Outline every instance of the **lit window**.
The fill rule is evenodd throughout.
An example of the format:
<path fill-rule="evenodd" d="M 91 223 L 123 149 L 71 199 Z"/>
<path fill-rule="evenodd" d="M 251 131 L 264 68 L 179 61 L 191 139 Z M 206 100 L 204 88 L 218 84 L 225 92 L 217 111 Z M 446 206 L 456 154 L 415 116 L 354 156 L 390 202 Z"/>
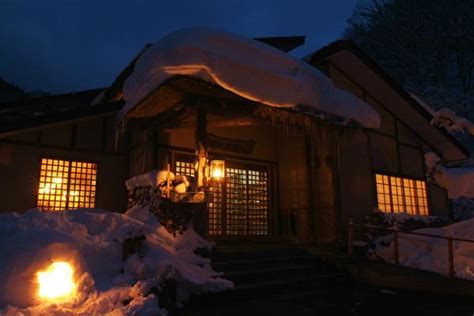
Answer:
<path fill-rule="evenodd" d="M 413 215 L 428 215 L 428 207 L 426 189 L 426 185 L 424 181 L 398 177 L 379 174 L 376 174 L 376 183 L 378 207 L 381 211 L 388 213 L 407 213 Z"/>
<path fill-rule="evenodd" d="M 38 195 L 38 208 L 51 211 L 58 210 L 85 208 L 91 208 L 95 207 L 96 180 L 97 176 L 97 164 L 88 162 L 84 162 L 49 159 L 42 159 Z"/>
<path fill-rule="evenodd" d="M 195 172 L 194 163 L 193 163 L 189 161 L 176 161 L 175 166 L 175 173 L 180 175 L 184 175 L 189 177 L 193 177 L 195 176 Z"/>

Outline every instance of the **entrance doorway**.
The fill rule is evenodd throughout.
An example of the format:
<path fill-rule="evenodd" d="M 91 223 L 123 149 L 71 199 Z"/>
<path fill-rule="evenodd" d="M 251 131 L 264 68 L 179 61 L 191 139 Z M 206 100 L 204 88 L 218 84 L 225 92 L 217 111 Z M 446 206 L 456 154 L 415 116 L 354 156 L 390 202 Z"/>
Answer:
<path fill-rule="evenodd" d="M 270 234 L 271 177 L 271 166 L 266 164 L 258 164 L 246 161 L 226 159 L 225 181 L 220 182 L 210 183 L 208 187 L 209 198 L 208 200 L 209 222 L 209 236 L 220 237 L 264 237 Z M 176 173 L 194 177 L 194 157 L 189 154 L 174 152 L 172 154 L 173 168 Z"/>

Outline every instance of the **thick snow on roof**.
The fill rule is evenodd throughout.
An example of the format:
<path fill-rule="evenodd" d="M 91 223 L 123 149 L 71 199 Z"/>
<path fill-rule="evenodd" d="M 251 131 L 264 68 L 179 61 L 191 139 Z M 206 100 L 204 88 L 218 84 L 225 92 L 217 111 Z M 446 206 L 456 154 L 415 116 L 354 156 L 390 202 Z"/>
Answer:
<path fill-rule="evenodd" d="M 305 105 L 313 107 L 318 110 L 358 121 L 365 127 L 375 128 L 379 127 L 380 119 L 376 111 L 367 104 L 351 94 L 335 88 L 330 80 L 316 68 L 277 49 L 249 38 L 222 31 L 198 28 L 178 30 L 162 38 L 143 53 L 135 65 L 134 72 L 125 81 L 123 91 L 126 103 L 121 114 L 121 118 L 169 78 L 178 75 L 185 75 L 216 84 L 242 97 L 274 107 L 293 107 L 297 105 Z"/>

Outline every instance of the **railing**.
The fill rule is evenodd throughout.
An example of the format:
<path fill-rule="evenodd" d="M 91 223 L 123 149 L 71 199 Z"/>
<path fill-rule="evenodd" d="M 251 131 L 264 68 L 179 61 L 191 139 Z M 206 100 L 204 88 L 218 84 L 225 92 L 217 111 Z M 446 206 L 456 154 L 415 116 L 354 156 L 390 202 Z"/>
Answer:
<path fill-rule="evenodd" d="M 454 258 L 453 241 L 463 242 L 474 243 L 474 240 L 459 238 L 452 237 L 448 237 L 437 235 L 417 232 L 396 230 L 398 229 L 384 228 L 379 226 L 364 224 L 355 224 L 350 219 L 348 229 L 348 255 L 353 256 L 354 228 L 357 227 L 372 229 L 377 229 L 393 233 L 393 255 L 395 264 L 400 264 L 399 259 L 400 259 L 399 250 L 399 234 L 403 233 L 404 234 L 412 235 L 421 236 L 432 238 L 445 239 L 447 242 L 447 246 L 448 252 L 447 254 L 449 266 L 449 274 L 451 277 L 455 277 Z"/>

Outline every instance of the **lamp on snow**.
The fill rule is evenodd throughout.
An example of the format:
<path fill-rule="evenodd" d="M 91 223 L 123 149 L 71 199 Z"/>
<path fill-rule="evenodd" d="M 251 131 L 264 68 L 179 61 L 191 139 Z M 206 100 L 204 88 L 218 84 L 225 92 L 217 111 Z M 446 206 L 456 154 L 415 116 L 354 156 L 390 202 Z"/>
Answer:
<path fill-rule="evenodd" d="M 225 161 L 223 160 L 211 160 L 210 169 L 210 175 L 212 180 L 219 181 L 225 178 Z"/>
<path fill-rule="evenodd" d="M 74 268 L 70 263 L 63 261 L 57 261 L 48 266 L 46 270 L 37 272 L 37 281 L 39 286 L 38 291 L 38 297 L 44 301 L 62 302 L 70 300 L 74 297 L 77 289 L 77 285 L 74 279 Z"/>

